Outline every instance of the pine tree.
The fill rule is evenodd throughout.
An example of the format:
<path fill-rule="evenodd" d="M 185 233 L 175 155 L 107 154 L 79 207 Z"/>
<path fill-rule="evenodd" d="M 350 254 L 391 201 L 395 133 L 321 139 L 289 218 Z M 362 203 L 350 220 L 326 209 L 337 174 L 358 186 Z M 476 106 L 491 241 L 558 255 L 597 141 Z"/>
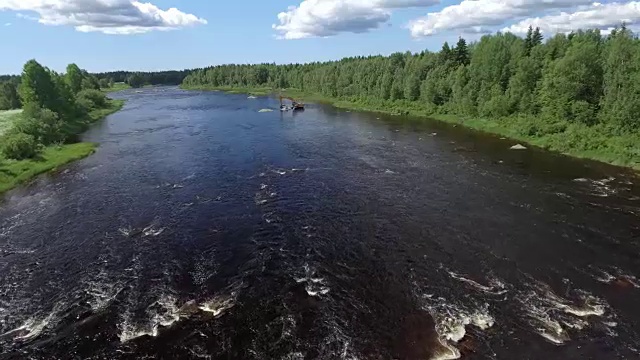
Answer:
<path fill-rule="evenodd" d="M 525 55 L 529 57 L 531 50 L 534 45 L 533 44 L 533 29 L 531 25 L 530 25 L 527 32 L 524 43 Z"/>
<path fill-rule="evenodd" d="M 445 41 L 440 52 L 439 53 L 440 62 L 442 63 L 446 63 L 452 60 L 453 56 L 452 55 L 452 51 L 448 43 L 448 42 Z"/>
<path fill-rule="evenodd" d="M 455 58 L 456 63 L 459 65 L 468 65 L 470 60 L 470 58 L 468 48 L 465 39 L 464 40 L 461 36 L 458 41 L 454 50 Z"/>
<path fill-rule="evenodd" d="M 541 45 L 544 39 L 539 27 L 536 27 L 532 37 L 532 47 L 534 47 L 538 45 Z"/>

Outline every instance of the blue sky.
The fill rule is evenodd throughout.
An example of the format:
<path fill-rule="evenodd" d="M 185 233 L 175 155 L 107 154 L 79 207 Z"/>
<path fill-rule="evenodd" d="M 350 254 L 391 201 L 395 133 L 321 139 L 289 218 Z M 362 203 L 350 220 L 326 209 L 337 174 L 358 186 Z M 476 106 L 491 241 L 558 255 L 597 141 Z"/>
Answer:
<path fill-rule="evenodd" d="M 584 0 L 478 0 L 460 7 L 460 1 L 446 0 L 440 3 L 436 0 L 268 0 L 222 2 L 218 1 L 149 0 L 156 8 L 149 10 L 157 13 L 175 7 L 183 14 L 192 14 L 174 21 L 175 16 L 161 23 L 137 13 L 130 0 L 0 0 L 0 36 L 3 40 L 3 54 L 0 58 L 0 74 L 19 73 L 24 63 L 33 58 L 55 70 L 62 71 L 71 61 L 90 71 L 182 69 L 228 63 L 276 62 L 280 63 L 318 61 L 358 55 L 387 54 L 397 51 L 438 50 L 445 40 L 455 42 L 460 35 L 470 39 L 508 27 L 515 32 L 522 31 L 530 22 L 548 32 L 567 31 L 567 27 L 597 26 L 606 29 L 619 22 L 621 13 L 633 25 L 640 16 L 640 4 L 633 2 L 620 2 L 614 10 L 606 3 L 595 6 Z M 124 27 L 111 28 L 114 17 L 106 21 L 104 16 L 115 16 L 114 6 L 118 7 L 118 22 L 124 12 L 129 16 Z M 57 3 L 61 3 L 57 12 L 43 9 L 42 4 Z M 289 18 L 284 21 L 277 16 L 293 5 Z M 569 21 L 561 14 L 576 14 Z M 282 26 L 279 30 L 271 27 L 275 24 Z M 160 28 L 173 28 L 162 32 Z M 276 37 L 296 38 L 287 40 Z"/>

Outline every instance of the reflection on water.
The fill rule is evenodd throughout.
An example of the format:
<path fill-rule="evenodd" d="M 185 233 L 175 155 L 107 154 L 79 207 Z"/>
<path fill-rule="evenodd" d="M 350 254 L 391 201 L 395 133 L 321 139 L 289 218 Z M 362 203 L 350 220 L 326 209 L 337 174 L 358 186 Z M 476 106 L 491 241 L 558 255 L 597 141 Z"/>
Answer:
<path fill-rule="evenodd" d="M 531 149 L 512 152 L 510 141 L 444 124 L 391 116 L 362 114 L 316 105 L 296 113 L 257 113 L 260 109 L 277 108 L 277 100 L 216 93 L 185 92 L 171 87 L 161 91 L 123 92 L 114 95 L 129 100 L 124 110 L 97 124 L 85 137 L 101 144 L 98 153 L 58 173 L 41 177 L 35 184 L 9 193 L 0 210 L 0 350 L 3 358 L 77 358 L 310 359 L 468 359 L 545 358 L 629 359 L 640 356 L 639 272 L 640 190 L 637 178 L 624 170 Z"/>

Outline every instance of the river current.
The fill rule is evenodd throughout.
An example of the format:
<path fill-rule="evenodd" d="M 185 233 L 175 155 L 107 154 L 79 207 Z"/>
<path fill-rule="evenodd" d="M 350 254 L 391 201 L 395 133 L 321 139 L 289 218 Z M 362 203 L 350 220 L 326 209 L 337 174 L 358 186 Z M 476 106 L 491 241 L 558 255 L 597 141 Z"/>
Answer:
<path fill-rule="evenodd" d="M 311 104 L 302 112 L 280 112 L 277 99 L 162 88 L 120 91 L 112 96 L 128 100 L 123 110 L 96 124 L 84 137 L 100 144 L 97 153 L 7 194 L 0 206 L 0 359 L 606 359 L 638 359 L 640 355 L 640 179 L 622 169 L 533 149 L 509 150 L 515 142 L 432 121 L 359 113 Z"/>

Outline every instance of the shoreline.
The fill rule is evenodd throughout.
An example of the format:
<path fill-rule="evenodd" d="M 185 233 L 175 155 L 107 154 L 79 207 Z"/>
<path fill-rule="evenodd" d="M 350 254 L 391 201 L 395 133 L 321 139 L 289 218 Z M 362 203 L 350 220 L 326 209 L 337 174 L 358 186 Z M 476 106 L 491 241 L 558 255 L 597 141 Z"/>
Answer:
<path fill-rule="evenodd" d="M 0 160 L 0 196 L 8 191 L 28 182 L 41 174 L 57 170 L 59 167 L 84 158 L 92 154 L 96 151 L 98 144 L 87 142 L 79 142 L 71 144 L 55 145 L 45 147 L 36 159 L 14 160 Z M 95 110 L 88 114 L 89 125 L 106 118 L 108 116 L 121 110 L 124 105 L 125 101 L 109 99 L 109 107 L 102 109 Z"/>
<path fill-rule="evenodd" d="M 525 135 L 520 132 L 524 129 L 535 134 L 539 130 L 534 123 L 526 120 L 534 117 L 519 116 L 491 119 L 476 118 L 449 114 L 435 114 L 431 113 L 417 102 L 401 101 L 388 101 L 382 104 L 370 104 L 330 98 L 322 95 L 306 93 L 295 89 L 285 89 L 281 94 L 303 100 L 331 105 L 337 108 L 358 111 L 385 114 L 396 116 L 409 116 L 426 120 L 433 120 L 456 125 L 490 134 L 499 136 L 528 145 L 575 158 L 591 160 L 631 170 L 638 175 L 640 171 L 640 134 L 626 134 L 618 135 L 606 134 L 606 128 L 597 125 L 590 127 L 584 125 L 555 122 L 549 126 L 566 126 L 566 131 L 540 135 Z M 195 91 L 218 91 L 236 94 L 246 94 L 258 96 L 269 96 L 277 93 L 272 88 L 189 86 L 180 85 L 180 89 Z M 586 144 L 584 139 L 595 134 L 596 141 Z"/>

